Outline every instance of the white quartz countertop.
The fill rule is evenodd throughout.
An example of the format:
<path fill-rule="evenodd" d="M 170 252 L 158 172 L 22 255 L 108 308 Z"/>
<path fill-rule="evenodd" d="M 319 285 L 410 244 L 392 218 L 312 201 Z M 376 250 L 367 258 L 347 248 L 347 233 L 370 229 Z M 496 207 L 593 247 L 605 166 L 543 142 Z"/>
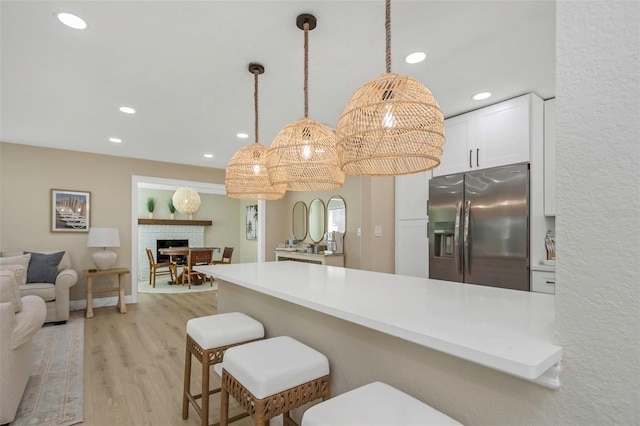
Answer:
<path fill-rule="evenodd" d="M 252 290 L 265 294 L 385 333 L 522 378 L 535 381 L 559 362 L 562 356 L 562 348 L 553 344 L 554 326 L 554 295 L 549 295 L 367 271 L 297 262 L 268 262 L 260 263 L 221 265 L 195 267 L 195 270 Z"/>

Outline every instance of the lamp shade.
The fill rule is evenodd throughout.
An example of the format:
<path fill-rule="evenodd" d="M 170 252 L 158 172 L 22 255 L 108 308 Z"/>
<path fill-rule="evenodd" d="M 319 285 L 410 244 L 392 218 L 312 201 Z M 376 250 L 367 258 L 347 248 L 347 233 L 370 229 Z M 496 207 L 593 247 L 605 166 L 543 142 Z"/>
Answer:
<path fill-rule="evenodd" d="M 201 204 L 201 200 L 198 192 L 191 188 L 187 187 L 181 187 L 176 190 L 172 197 L 172 202 L 176 209 L 181 213 L 185 213 L 190 215 L 196 212 Z"/>
<path fill-rule="evenodd" d="M 105 228 L 91 227 L 89 231 L 87 243 L 87 247 L 119 247 L 120 245 L 119 232 L 117 228 Z"/>
<path fill-rule="evenodd" d="M 339 188 L 343 185 L 345 176 L 340 169 L 337 157 L 335 141 L 335 134 L 327 127 L 315 120 L 307 118 L 303 118 L 287 125 L 277 135 L 268 152 L 267 159 L 267 168 L 271 182 L 275 185 L 286 184 L 288 190 L 303 191 L 310 191 L 329 190 Z"/>
<path fill-rule="evenodd" d="M 95 228 L 90 228 L 87 243 L 87 247 L 102 247 L 103 251 L 98 251 L 92 254 L 92 258 L 97 268 L 101 270 L 107 270 L 111 269 L 117 260 L 117 256 L 115 252 L 104 249 L 107 247 L 119 247 L 120 245 L 119 233 L 117 228 Z"/>

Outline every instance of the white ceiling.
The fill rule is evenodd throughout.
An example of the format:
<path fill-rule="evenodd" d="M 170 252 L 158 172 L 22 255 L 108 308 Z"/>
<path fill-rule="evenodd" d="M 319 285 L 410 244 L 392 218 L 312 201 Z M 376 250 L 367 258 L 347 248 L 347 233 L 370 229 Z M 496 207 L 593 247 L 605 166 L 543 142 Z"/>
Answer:
<path fill-rule="evenodd" d="M 68 1 L 1 1 L 1 91 L 0 140 L 8 142 L 201 166 L 224 168 L 235 151 L 254 140 L 253 77 L 246 68 L 250 62 L 261 62 L 267 70 L 260 77 L 260 142 L 268 147 L 282 126 L 303 116 L 303 32 L 294 25 L 298 14 L 313 13 L 319 26 L 309 34 L 310 62 L 309 91 L 311 117 L 333 128 L 350 96 L 358 87 L 385 71 L 384 1 Z M 555 2 L 549 1 L 419 1 L 396 0 L 392 2 L 392 71 L 412 76 L 430 88 L 447 117 L 533 91 L 545 99 L 555 96 Z M 76 31 L 62 25 L 54 15 L 63 10 L 83 17 L 89 28 Z M 414 51 L 426 51 L 428 60 L 416 65 L 405 64 L 404 57 Z M 495 95 L 486 101 L 472 101 L 472 94 L 488 90 Z M 117 108 L 124 105 L 135 107 L 136 115 L 122 114 Z M 109 136 L 123 139 L 121 145 L 108 142 Z M 249 133 L 249 139 L 236 139 L 237 132 Z M 215 155 L 210 159 L 202 157 L 206 152 Z"/>

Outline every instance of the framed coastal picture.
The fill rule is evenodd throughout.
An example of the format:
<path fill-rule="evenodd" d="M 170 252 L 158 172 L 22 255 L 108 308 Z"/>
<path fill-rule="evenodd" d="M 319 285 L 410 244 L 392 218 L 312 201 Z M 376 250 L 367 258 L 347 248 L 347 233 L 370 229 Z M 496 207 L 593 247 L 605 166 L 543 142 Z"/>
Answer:
<path fill-rule="evenodd" d="M 258 205 L 252 205 L 250 206 L 246 206 L 246 240 L 257 240 L 258 222 Z"/>
<path fill-rule="evenodd" d="M 90 221 L 91 193 L 86 191 L 80 191 L 53 189 L 51 191 L 51 232 L 88 232 L 90 225 Z"/>

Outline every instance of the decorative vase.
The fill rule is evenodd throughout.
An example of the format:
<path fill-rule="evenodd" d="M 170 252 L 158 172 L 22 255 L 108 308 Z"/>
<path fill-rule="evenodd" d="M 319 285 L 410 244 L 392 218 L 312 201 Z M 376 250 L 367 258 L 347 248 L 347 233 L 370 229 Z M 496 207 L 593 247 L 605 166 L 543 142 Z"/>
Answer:
<path fill-rule="evenodd" d="M 149 212 L 148 214 L 148 218 L 151 219 L 153 219 L 153 212 Z"/>
<path fill-rule="evenodd" d="M 175 214 L 173 213 L 170 214 L 170 219 L 173 220 L 175 219 Z"/>

